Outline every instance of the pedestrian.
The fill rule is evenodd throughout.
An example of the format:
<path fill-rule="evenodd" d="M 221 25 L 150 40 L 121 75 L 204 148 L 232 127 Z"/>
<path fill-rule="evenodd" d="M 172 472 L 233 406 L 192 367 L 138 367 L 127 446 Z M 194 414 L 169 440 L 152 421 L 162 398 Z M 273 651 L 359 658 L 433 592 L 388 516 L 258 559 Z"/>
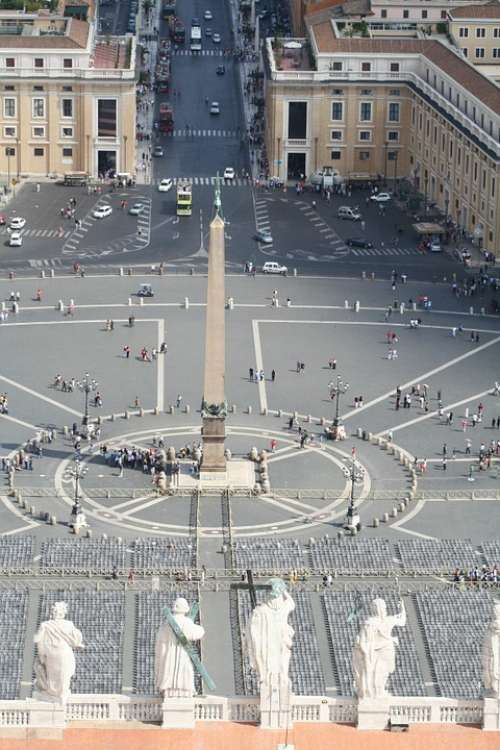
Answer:
<path fill-rule="evenodd" d="M 443 457 L 442 462 L 442 467 L 443 471 L 446 471 L 447 469 L 447 458 L 445 457 Z"/>
<path fill-rule="evenodd" d="M 471 440 L 469 439 L 466 440 L 465 449 L 465 453 L 466 455 L 470 455 L 471 453 Z"/>
<path fill-rule="evenodd" d="M 445 443 L 443 444 L 442 453 L 443 457 L 446 457 L 447 455 L 447 444 Z"/>
<path fill-rule="evenodd" d="M 274 384 L 276 377 L 276 373 L 275 369 L 272 369 L 271 374 L 271 380 Z"/>
<path fill-rule="evenodd" d="M 277 445 L 277 441 L 274 437 L 270 442 L 270 449 L 272 453 L 274 453 L 276 449 Z"/>
<path fill-rule="evenodd" d="M 296 371 L 299 375 L 301 371 L 301 362 L 299 361 L 297 361 L 296 366 Z"/>
<path fill-rule="evenodd" d="M 129 359 L 130 357 L 130 352 L 131 350 L 129 345 L 125 345 L 123 348 L 124 355 L 126 359 Z"/>
<path fill-rule="evenodd" d="M 176 406 L 178 409 L 182 406 L 181 405 L 183 398 L 181 394 L 178 394 L 177 397 L 176 402 Z"/>

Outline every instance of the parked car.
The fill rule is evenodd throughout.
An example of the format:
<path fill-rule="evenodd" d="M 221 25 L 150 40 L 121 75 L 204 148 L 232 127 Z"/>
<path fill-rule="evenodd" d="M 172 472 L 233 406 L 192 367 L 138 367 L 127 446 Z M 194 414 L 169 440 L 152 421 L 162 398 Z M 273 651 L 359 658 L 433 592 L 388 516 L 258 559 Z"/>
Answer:
<path fill-rule="evenodd" d="M 220 113 L 220 106 L 218 102 L 214 101 L 212 101 L 210 108 L 210 114 L 213 115 L 219 115 Z"/>
<path fill-rule="evenodd" d="M 433 238 L 430 244 L 430 252 L 441 252 L 442 248 L 441 247 L 441 243 L 439 238 Z"/>
<path fill-rule="evenodd" d="M 9 239 L 9 246 L 14 247 L 19 247 L 23 245 L 22 235 L 20 232 L 16 231 L 11 233 Z"/>
<path fill-rule="evenodd" d="M 265 244 L 272 244 L 273 240 L 272 236 L 269 232 L 265 231 L 257 231 L 254 236 L 254 237 L 257 241 L 262 243 Z"/>
<path fill-rule="evenodd" d="M 230 167 L 226 167 L 223 176 L 224 180 L 233 180 L 235 177 L 235 172 L 234 168 Z"/>
<path fill-rule="evenodd" d="M 210 27 L 206 27 L 205 30 L 205 36 L 207 37 L 211 37 L 212 35 L 212 29 Z"/>
<path fill-rule="evenodd" d="M 162 146 L 160 145 L 156 145 L 153 150 L 153 156 L 156 157 L 163 157 L 164 155 L 164 150 Z"/>
<path fill-rule="evenodd" d="M 9 222 L 9 225 L 11 229 L 16 230 L 20 230 L 24 228 L 26 224 L 26 219 L 22 217 L 18 216 L 14 217 L 12 217 Z"/>
<path fill-rule="evenodd" d="M 138 216 L 143 212 L 144 208 L 145 207 L 143 203 L 138 202 L 133 204 L 131 204 L 133 205 L 129 208 L 128 213 L 133 216 Z"/>
<path fill-rule="evenodd" d="M 353 247 L 371 249 L 373 248 L 373 243 L 362 238 L 349 238 L 345 240 L 346 245 Z"/>
<path fill-rule="evenodd" d="M 173 180 L 170 178 L 163 178 L 158 185 L 158 191 L 161 192 L 168 192 L 172 189 L 173 185 Z"/>
<path fill-rule="evenodd" d="M 381 193 L 377 193 L 370 196 L 370 200 L 374 201 L 375 202 L 381 203 L 390 201 L 392 198 L 391 194 L 387 192 L 379 192 Z"/>
<path fill-rule="evenodd" d="M 221 41 L 221 35 L 218 33 L 214 33 L 212 36 L 212 40 L 214 43 L 219 44 Z"/>
<path fill-rule="evenodd" d="M 267 261 L 269 262 L 265 262 L 262 268 L 262 272 L 265 274 L 280 274 L 286 276 L 288 271 L 287 267 L 276 262 Z"/>
<path fill-rule="evenodd" d="M 348 206 L 340 206 L 338 210 L 338 214 L 337 214 L 340 219 L 344 219 L 358 221 L 362 220 L 362 215 L 356 208 L 352 208 Z"/>
<path fill-rule="evenodd" d="M 96 207 L 92 213 L 93 217 L 97 219 L 102 219 L 107 217 L 112 214 L 112 208 L 110 204 L 106 204 Z"/>
<path fill-rule="evenodd" d="M 209 21 L 213 19 L 213 15 L 211 11 L 207 9 L 204 13 L 204 20 L 205 20 Z"/>
<path fill-rule="evenodd" d="M 216 69 L 216 74 L 219 75 L 224 75 L 225 73 L 225 66 L 223 65 L 218 65 Z"/>

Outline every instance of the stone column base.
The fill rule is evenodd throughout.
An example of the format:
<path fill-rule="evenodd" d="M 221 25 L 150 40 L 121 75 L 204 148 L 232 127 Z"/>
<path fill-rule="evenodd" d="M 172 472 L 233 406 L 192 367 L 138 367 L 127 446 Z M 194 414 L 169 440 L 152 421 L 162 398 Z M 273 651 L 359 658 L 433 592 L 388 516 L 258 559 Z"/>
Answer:
<path fill-rule="evenodd" d="M 358 700 L 358 719 L 357 728 L 361 730 L 383 730 L 387 728 L 389 717 L 389 696 L 388 698 L 370 699 L 367 698 Z"/>
<path fill-rule="evenodd" d="M 260 727 L 264 729 L 290 729 L 292 725 L 291 702 L 291 693 L 288 679 L 280 679 L 280 675 L 270 675 L 269 683 L 262 683 L 260 687 Z"/>
<path fill-rule="evenodd" d="M 31 704 L 30 709 L 30 727 L 37 728 L 47 728 L 62 729 L 66 726 L 65 715 L 65 708 L 64 704 L 56 702 L 52 700 L 47 700 L 39 699 L 35 692 L 35 697 L 31 699 L 27 699 L 27 702 Z"/>
<path fill-rule="evenodd" d="M 193 698 L 165 698 L 162 707 L 162 728 L 168 729 L 172 728 L 191 729 L 195 728 L 195 703 Z"/>
<path fill-rule="evenodd" d="M 500 731 L 500 699 L 495 697 L 484 697 L 483 730 L 488 731 Z"/>

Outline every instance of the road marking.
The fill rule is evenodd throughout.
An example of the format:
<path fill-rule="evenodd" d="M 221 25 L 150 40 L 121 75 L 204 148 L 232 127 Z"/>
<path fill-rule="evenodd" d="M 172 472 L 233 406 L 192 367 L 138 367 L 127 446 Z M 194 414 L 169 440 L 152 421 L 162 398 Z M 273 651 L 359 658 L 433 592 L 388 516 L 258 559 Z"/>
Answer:
<path fill-rule="evenodd" d="M 47 396 L 45 396 L 32 389 L 22 385 L 4 376 L 0 375 L 0 380 L 1 380 L 9 384 L 9 386 L 17 388 L 23 391 L 28 393 L 33 396 L 53 405 L 78 417 L 82 416 L 81 412 L 66 406 Z"/>
<path fill-rule="evenodd" d="M 161 414 L 164 409 L 164 367 L 166 354 L 160 354 L 160 348 L 165 339 L 165 322 L 163 318 L 158 321 L 158 342 L 157 349 L 158 353 L 157 358 L 157 395 L 156 404 Z"/>
<path fill-rule="evenodd" d="M 20 518 L 25 522 L 24 526 L 11 530 L 7 532 L 2 532 L 0 536 L 6 536 L 11 535 L 25 531 L 41 524 L 28 518 L 24 516 L 16 506 L 12 503 L 8 497 L 4 495 L 0 495 L 0 500 L 10 512 Z"/>
<path fill-rule="evenodd" d="M 36 432 L 41 429 L 30 423 L 25 422 L 21 420 L 6 414 L 0 414 L 0 418 L 7 420 L 32 430 Z"/>
<path fill-rule="evenodd" d="M 259 321 L 253 320 L 252 325 L 254 343 L 255 359 L 257 373 L 258 372 L 263 369 L 263 360 L 261 344 L 259 332 Z M 258 380 L 258 388 L 261 410 L 267 409 L 267 398 L 265 384 L 265 380 Z"/>
<path fill-rule="evenodd" d="M 436 538 L 425 534 L 407 529 L 403 527 L 403 524 L 410 520 L 415 516 L 422 510 L 425 505 L 426 500 L 419 500 L 414 508 L 403 518 L 397 521 L 390 525 L 390 528 L 395 528 L 405 533 L 416 536 L 420 538 L 428 539 L 432 540 L 436 540 Z"/>

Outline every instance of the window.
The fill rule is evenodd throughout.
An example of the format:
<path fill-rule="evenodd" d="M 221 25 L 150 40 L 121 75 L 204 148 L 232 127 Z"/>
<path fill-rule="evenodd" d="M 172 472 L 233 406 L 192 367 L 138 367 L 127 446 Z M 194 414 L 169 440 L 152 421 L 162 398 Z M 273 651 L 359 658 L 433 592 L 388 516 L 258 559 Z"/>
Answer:
<path fill-rule="evenodd" d="M 72 148 L 64 147 L 62 151 L 63 158 L 71 158 L 72 160 L 73 154 L 73 150 Z"/>
<path fill-rule="evenodd" d="M 387 136 L 388 141 L 397 142 L 399 141 L 399 132 L 397 131 L 388 131 Z"/>
<path fill-rule="evenodd" d="M 360 161 L 365 161 L 370 159 L 370 152 L 368 151 L 359 151 L 358 153 L 358 157 Z"/>
<path fill-rule="evenodd" d="M 99 99 L 97 103 L 97 131 L 98 137 L 105 137 L 112 138 L 116 137 L 117 131 L 117 103 L 116 99 Z"/>
<path fill-rule="evenodd" d="M 17 129 L 15 126 L 5 126 L 4 129 L 4 137 L 9 138 L 16 137 Z"/>
<path fill-rule="evenodd" d="M 387 157 L 388 161 L 397 161 L 398 156 L 398 152 L 396 151 L 388 151 Z"/>
<path fill-rule="evenodd" d="M 42 147 L 37 147 L 33 149 L 34 155 L 36 157 L 43 157 L 44 155 L 44 148 Z"/>
<path fill-rule="evenodd" d="M 485 38 L 486 34 L 486 29 L 484 28 L 477 28 L 476 31 L 476 38 Z"/>
<path fill-rule="evenodd" d="M 360 102 L 360 113 L 359 118 L 361 122 L 367 122 L 371 121 L 372 117 L 372 102 Z"/>
<path fill-rule="evenodd" d="M 400 96 L 400 89 L 390 89 L 389 92 L 389 96 Z"/>
<path fill-rule="evenodd" d="M 447 16 L 447 12 L 444 10 L 442 10 L 440 16 L 440 17 L 442 20 L 446 20 Z"/>
<path fill-rule="evenodd" d="M 361 70 L 364 72 L 370 72 L 371 70 L 371 62 L 362 62 L 361 66 Z"/>
<path fill-rule="evenodd" d="M 5 59 L 5 64 L 7 68 L 14 68 L 15 66 L 15 58 L 10 57 Z"/>
<path fill-rule="evenodd" d="M 492 52 L 493 54 L 493 58 L 500 58 L 500 48 L 493 48 Z"/>
<path fill-rule="evenodd" d="M 403 17 L 404 19 L 408 19 L 409 17 L 409 11 L 405 9 L 404 11 L 403 9 Z"/>
<path fill-rule="evenodd" d="M 423 20 L 426 20 L 428 17 L 428 11 L 426 10 L 422 10 L 421 12 L 421 16 Z"/>
<path fill-rule="evenodd" d="M 340 141 L 343 139 L 343 132 L 340 130 L 332 130 L 331 133 L 331 140 L 335 140 Z"/>
<path fill-rule="evenodd" d="M 66 69 L 71 69 L 73 66 L 73 62 L 72 58 L 64 58 L 63 61 L 63 68 Z"/>
<path fill-rule="evenodd" d="M 344 91 L 341 89 L 333 89 L 333 96 L 342 96 L 344 95 Z"/>
<path fill-rule="evenodd" d="M 342 154 L 340 150 L 334 150 L 336 151 L 331 151 L 331 160 L 340 160 Z"/>
<path fill-rule="evenodd" d="M 449 154 L 450 160 L 453 156 L 453 142 L 450 138 L 449 145 Z"/>
<path fill-rule="evenodd" d="M 460 27 L 459 30 L 459 37 L 462 38 L 468 38 L 469 35 L 469 31 L 468 27 Z"/>
<path fill-rule="evenodd" d="M 343 102 L 332 102 L 332 110 L 331 117 L 332 121 L 343 121 Z"/>
<path fill-rule="evenodd" d="M 371 96 L 373 95 L 373 91 L 370 89 L 361 89 L 360 94 L 362 96 Z"/>
<path fill-rule="evenodd" d="M 65 92 L 72 92 L 73 90 L 72 86 L 66 86 L 66 85 L 62 87 L 62 91 Z"/>
<path fill-rule="evenodd" d="M 388 122 L 399 122 L 400 118 L 400 104 L 397 102 L 390 102 L 388 110 Z"/>
<path fill-rule="evenodd" d="M 5 91 L 15 91 L 15 87 L 12 85 L 5 85 L 4 88 Z"/>
<path fill-rule="evenodd" d="M 65 126 L 61 128 L 61 136 L 64 138 L 72 138 L 73 136 L 73 127 L 72 127 Z"/>
<path fill-rule="evenodd" d="M 495 196 L 495 192 L 496 182 L 494 177 L 492 177 L 491 181 L 491 185 L 490 194 L 493 199 Z"/>
<path fill-rule="evenodd" d="M 33 127 L 32 132 L 34 138 L 41 138 L 45 137 L 45 127 L 43 126 L 37 126 Z"/>
<path fill-rule="evenodd" d="M 496 38 L 500 38 L 500 27 L 495 27 L 493 31 L 493 37 Z"/>
<path fill-rule="evenodd" d="M 330 66 L 331 70 L 340 72 L 341 71 L 343 70 L 343 62 L 338 61 L 334 61 Z"/>
<path fill-rule="evenodd" d="M 5 118 L 12 118 L 16 117 L 16 98 L 5 97 L 3 101 L 3 113 Z"/>
<path fill-rule="evenodd" d="M 484 48 L 476 48 L 475 51 L 475 57 L 478 58 L 484 58 L 485 50 Z"/>
<path fill-rule="evenodd" d="M 45 115 L 45 99 L 41 98 L 33 98 L 32 103 L 32 114 L 33 118 L 43 118 Z"/>
<path fill-rule="evenodd" d="M 73 99 L 68 98 L 64 98 L 62 101 L 62 107 L 61 105 L 62 113 L 62 118 L 73 118 Z"/>
<path fill-rule="evenodd" d="M 5 150 L 5 155 L 8 157 L 12 157 L 16 155 L 16 149 L 13 147 L 6 147 Z"/>
<path fill-rule="evenodd" d="M 381 12 L 381 18 L 386 19 L 387 17 L 387 11 L 386 9 L 382 9 Z"/>
<path fill-rule="evenodd" d="M 468 50 L 467 48 L 463 48 L 462 51 L 462 53 L 464 57 L 468 57 Z"/>
<path fill-rule="evenodd" d="M 474 162 L 473 171 L 473 180 L 476 181 L 477 181 L 478 175 L 478 166 L 477 162 Z"/>
<path fill-rule="evenodd" d="M 34 67 L 37 68 L 43 68 L 44 66 L 44 59 L 42 58 L 34 58 Z"/>
<path fill-rule="evenodd" d="M 399 72 L 400 68 L 400 67 L 399 63 L 395 62 L 391 62 L 393 63 L 390 63 L 390 71 L 395 73 Z"/>
<path fill-rule="evenodd" d="M 37 92 L 41 92 L 44 91 L 44 87 L 40 85 L 37 85 L 33 86 L 33 91 Z"/>
<path fill-rule="evenodd" d="M 289 102 L 288 123 L 288 138 L 293 139 L 305 139 L 307 136 L 307 102 Z"/>
<path fill-rule="evenodd" d="M 359 140 L 361 141 L 370 142 L 371 140 L 372 135 L 371 131 L 367 130 L 361 130 L 363 131 L 359 131 Z"/>

